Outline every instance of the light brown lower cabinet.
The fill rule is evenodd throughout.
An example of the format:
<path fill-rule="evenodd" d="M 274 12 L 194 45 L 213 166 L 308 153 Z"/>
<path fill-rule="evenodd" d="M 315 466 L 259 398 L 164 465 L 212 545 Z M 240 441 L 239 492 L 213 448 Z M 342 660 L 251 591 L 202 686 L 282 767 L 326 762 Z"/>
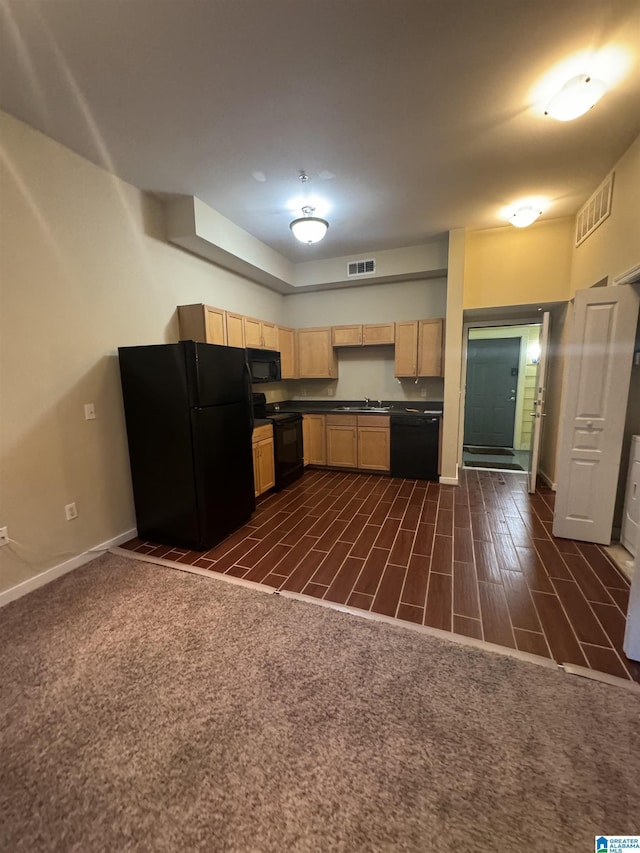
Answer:
<path fill-rule="evenodd" d="M 255 426 L 252 438 L 253 452 L 254 486 L 255 495 L 259 496 L 275 485 L 274 444 L 272 424 Z"/>
<path fill-rule="evenodd" d="M 303 421 L 304 465 L 326 465 L 326 436 L 325 431 L 326 427 L 324 414 L 303 414 Z"/>
<path fill-rule="evenodd" d="M 358 439 L 357 420 L 356 416 L 326 415 L 326 424 L 327 465 L 331 466 L 353 468 L 358 468 Z"/>
<path fill-rule="evenodd" d="M 310 464 L 323 465 L 351 469 L 359 469 L 384 472 L 390 470 L 390 440 L 389 417 L 382 415 L 354 415 L 326 414 L 326 457 L 324 462 L 310 460 Z M 304 415 L 304 417 L 320 417 Z"/>
<path fill-rule="evenodd" d="M 388 416 L 379 416 L 359 415 L 357 419 L 358 423 L 358 467 L 362 469 L 384 471 L 390 471 L 390 429 Z"/>

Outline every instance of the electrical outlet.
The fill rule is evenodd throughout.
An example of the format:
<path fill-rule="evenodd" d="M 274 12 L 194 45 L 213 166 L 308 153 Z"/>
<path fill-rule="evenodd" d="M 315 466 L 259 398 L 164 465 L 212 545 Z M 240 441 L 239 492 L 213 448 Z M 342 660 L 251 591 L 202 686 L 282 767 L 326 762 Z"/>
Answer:
<path fill-rule="evenodd" d="M 5 525 L 5 527 L 0 527 L 0 547 L 9 544 L 8 529 Z"/>
<path fill-rule="evenodd" d="M 95 408 L 93 403 L 85 403 L 84 406 L 85 420 L 96 419 Z"/>
<path fill-rule="evenodd" d="M 78 513 L 77 508 L 75 502 L 72 502 L 64 507 L 66 519 L 68 521 L 72 520 L 78 517 Z"/>

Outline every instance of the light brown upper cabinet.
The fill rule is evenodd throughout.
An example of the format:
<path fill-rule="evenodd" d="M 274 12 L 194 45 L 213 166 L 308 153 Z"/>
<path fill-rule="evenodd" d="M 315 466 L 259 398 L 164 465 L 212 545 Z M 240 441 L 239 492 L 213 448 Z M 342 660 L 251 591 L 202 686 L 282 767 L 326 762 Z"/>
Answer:
<path fill-rule="evenodd" d="M 298 374 L 297 371 L 295 345 L 295 333 L 293 329 L 282 327 L 277 327 L 278 341 L 276 349 L 281 353 L 281 379 L 288 379 L 297 378 Z"/>
<path fill-rule="evenodd" d="M 395 344 L 395 323 L 383 323 L 381 324 L 363 324 L 362 331 L 362 341 L 363 345 L 370 345 Z"/>
<path fill-rule="evenodd" d="M 244 316 L 243 320 L 245 347 L 277 350 L 278 342 L 277 328 L 275 324 Z"/>
<path fill-rule="evenodd" d="M 298 378 L 330 378 L 334 379 L 338 378 L 337 359 L 332 347 L 331 328 L 327 327 L 320 328 L 297 329 L 298 374 Z"/>
<path fill-rule="evenodd" d="M 430 320 L 396 322 L 395 327 L 395 377 L 427 377 L 442 376 L 443 354 L 443 318 Z"/>
<path fill-rule="evenodd" d="M 349 346 L 362 346 L 362 325 L 346 325 L 344 326 L 332 326 L 332 346 L 336 347 Z"/>
<path fill-rule="evenodd" d="M 418 365 L 417 376 L 422 377 L 441 377 L 443 373 L 443 335 L 444 323 L 442 318 L 428 320 L 419 320 L 418 325 Z"/>
<path fill-rule="evenodd" d="M 359 346 L 390 344 L 395 344 L 395 323 L 385 323 L 383 324 L 364 324 L 337 326 L 332 326 L 332 345 L 336 347 Z"/>
<path fill-rule="evenodd" d="M 178 306 L 179 336 L 180 340 L 188 340 L 223 345 L 227 344 L 225 311 L 200 303 Z"/>
<path fill-rule="evenodd" d="M 227 343 L 229 346 L 243 348 L 245 347 L 244 336 L 243 316 L 236 313 L 226 312 Z"/>

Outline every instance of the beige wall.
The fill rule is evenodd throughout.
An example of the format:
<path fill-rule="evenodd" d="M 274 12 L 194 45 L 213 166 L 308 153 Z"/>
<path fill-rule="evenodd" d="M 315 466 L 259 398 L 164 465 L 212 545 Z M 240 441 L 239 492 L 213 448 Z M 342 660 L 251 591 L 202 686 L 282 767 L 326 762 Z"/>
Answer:
<path fill-rule="evenodd" d="M 574 218 L 565 218 L 540 222 L 525 229 L 519 229 L 509 225 L 501 228 L 467 232 L 464 280 L 464 310 L 470 309 L 563 301 L 570 298 L 571 249 L 574 230 Z"/>
<path fill-rule="evenodd" d="M 587 288 L 608 276 L 610 285 L 615 277 L 640 263 L 640 135 L 615 166 L 611 215 L 573 251 L 571 282 L 571 296 L 576 290 Z"/>
<path fill-rule="evenodd" d="M 446 286 L 444 279 L 373 286 L 284 297 L 167 243 L 163 211 L 159 202 L 7 115 L 0 113 L 2 145 L 0 245 L 0 371 L 0 526 L 7 526 L 12 543 L 0 550 L 0 592 L 68 560 L 135 527 L 116 347 L 178 340 L 176 305 L 200 301 L 289 326 L 442 316 L 445 312 Z M 368 352 L 344 355 L 339 393 L 348 396 L 442 399 L 442 380 L 421 380 L 418 386 L 395 381 L 389 347 Z M 268 388 L 270 399 L 284 399 L 296 386 L 282 383 Z M 64 504 L 75 502 L 80 516 L 70 523 L 64 519 Z M 83 405 L 94 402 L 97 418 L 85 422 Z"/>
<path fill-rule="evenodd" d="M 444 403 L 443 407 L 441 468 L 440 477 L 442 483 L 454 484 L 458 483 L 459 439 L 461 418 L 462 356 L 463 326 L 463 303 L 465 256 L 467 235 L 463 229 L 457 229 L 449 232 L 449 245 L 447 291 L 447 310 L 446 314 Z"/>
<path fill-rule="evenodd" d="M 294 327 L 371 323 L 443 317 L 446 312 L 447 279 L 430 279 L 389 284 L 365 285 L 353 288 L 290 295 L 285 298 L 284 311 L 287 325 Z M 324 399 L 328 397 L 346 400 L 359 400 L 367 396 L 372 399 L 391 400 L 443 400 L 443 380 L 437 379 L 399 380 L 394 377 L 394 348 L 388 347 L 338 348 L 338 381 L 309 380 L 291 383 L 291 395 L 297 399 Z"/>
<path fill-rule="evenodd" d="M 388 284 L 366 285 L 339 290 L 321 291 L 285 296 L 284 313 L 286 324 L 293 327 L 305 327 L 362 323 L 377 323 L 404 320 L 436 318 L 445 316 L 447 284 L 445 277 L 440 279 L 399 282 Z"/>
<path fill-rule="evenodd" d="M 118 346 L 177 341 L 176 304 L 202 301 L 265 319 L 282 321 L 283 297 L 191 255 L 164 242 L 161 209 L 156 201 L 12 118 L 0 113 L 0 137 L 3 145 L 0 179 L 0 301 L 0 526 L 7 526 L 15 543 L 0 549 L 0 591 L 75 556 L 135 526 L 116 352 Z M 79 517 L 70 523 L 65 520 L 63 506 L 76 501 Z M 95 403 L 97 420 L 84 421 L 83 403 Z"/>

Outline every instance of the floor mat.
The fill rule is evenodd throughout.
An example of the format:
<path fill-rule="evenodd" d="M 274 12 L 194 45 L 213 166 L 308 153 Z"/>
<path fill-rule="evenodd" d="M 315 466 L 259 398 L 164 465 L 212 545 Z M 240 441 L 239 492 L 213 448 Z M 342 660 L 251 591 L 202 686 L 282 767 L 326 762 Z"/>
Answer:
<path fill-rule="evenodd" d="M 506 463 L 490 461 L 465 461 L 463 466 L 467 467 L 486 468 L 522 471 L 524 470 L 522 466 L 514 463 Z"/>
<path fill-rule="evenodd" d="M 503 447 L 475 446 L 471 446 L 465 445 L 463 448 L 465 452 L 473 454 L 514 456 L 513 450 Z"/>

